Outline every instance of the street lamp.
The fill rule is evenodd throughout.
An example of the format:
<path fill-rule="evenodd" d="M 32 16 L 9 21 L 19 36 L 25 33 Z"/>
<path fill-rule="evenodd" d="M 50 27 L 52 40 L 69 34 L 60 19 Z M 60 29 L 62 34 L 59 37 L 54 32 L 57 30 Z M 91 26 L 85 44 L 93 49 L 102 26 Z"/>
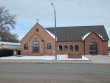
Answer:
<path fill-rule="evenodd" d="M 54 23 L 55 27 L 55 60 L 57 60 L 57 47 L 56 42 L 57 44 L 56 40 L 57 42 L 56 33 L 56 11 L 55 7 L 53 3 L 50 4 L 53 6 L 54 12 L 54 21 L 55 25 Z"/>

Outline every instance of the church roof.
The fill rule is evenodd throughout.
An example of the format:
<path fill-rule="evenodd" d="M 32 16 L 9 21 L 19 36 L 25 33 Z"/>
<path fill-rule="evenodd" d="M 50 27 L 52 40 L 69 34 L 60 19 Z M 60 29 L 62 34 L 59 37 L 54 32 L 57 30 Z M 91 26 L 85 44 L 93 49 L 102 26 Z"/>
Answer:
<path fill-rule="evenodd" d="M 56 27 L 56 33 L 57 41 L 61 42 L 68 41 L 80 41 L 84 40 L 82 39 L 84 36 L 85 35 L 88 33 L 92 32 L 96 32 L 95 33 L 103 38 L 103 40 L 109 40 L 109 38 L 105 29 L 103 25 L 99 25 L 97 26 L 81 26 L 67 27 Z M 47 30 L 51 32 L 51 33 L 55 35 L 55 28 L 46 28 Z"/>

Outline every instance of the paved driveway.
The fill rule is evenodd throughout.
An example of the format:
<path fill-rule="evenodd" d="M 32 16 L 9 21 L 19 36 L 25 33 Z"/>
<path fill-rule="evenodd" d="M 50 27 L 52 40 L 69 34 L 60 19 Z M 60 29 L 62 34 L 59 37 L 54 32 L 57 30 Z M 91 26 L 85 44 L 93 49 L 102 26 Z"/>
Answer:
<path fill-rule="evenodd" d="M 110 64 L 110 56 L 98 55 L 86 55 L 86 57 L 90 59 L 93 63 L 106 63 Z"/>

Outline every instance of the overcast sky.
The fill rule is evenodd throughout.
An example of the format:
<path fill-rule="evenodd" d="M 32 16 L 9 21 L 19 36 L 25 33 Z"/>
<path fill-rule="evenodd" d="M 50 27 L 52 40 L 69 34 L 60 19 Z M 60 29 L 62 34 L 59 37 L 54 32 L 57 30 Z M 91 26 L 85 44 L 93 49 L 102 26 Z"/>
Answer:
<path fill-rule="evenodd" d="M 11 14 L 15 14 L 17 16 L 16 19 L 16 28 L 13 32 L 18 34 L 20 40 L 21 39 L 22 39 L 25 34 L 36 24 L 37 20 L 38 19 L 39 19 L 39 23 L 44 27 L 53 27 L 54 25 L 53 7 L 49 4 L 52 2 L 56 5 L 55 6 L 57 13 L 57 26 L 80 26 L 97 25 L 104 25 L 109 36 L 110 39 L 110 0 L 0 0 L 0 6 L 6 7 L 6 9 L 9 9 Z"/>

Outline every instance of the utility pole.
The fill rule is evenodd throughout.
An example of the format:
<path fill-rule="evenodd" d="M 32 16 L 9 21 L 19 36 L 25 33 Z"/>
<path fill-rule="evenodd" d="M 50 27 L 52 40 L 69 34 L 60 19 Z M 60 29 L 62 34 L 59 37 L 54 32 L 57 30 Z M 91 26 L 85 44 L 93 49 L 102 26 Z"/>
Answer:
<path fill-rule="evenodd" d="M 53 6 L 54 12 L 54 19 L 55 31 L 55 60 L 57 60 L 57 47 L 56 42 L 57 44 L 56 32 L 56 11 L 55 7 L 53 3 L 50 4 Z"/>

